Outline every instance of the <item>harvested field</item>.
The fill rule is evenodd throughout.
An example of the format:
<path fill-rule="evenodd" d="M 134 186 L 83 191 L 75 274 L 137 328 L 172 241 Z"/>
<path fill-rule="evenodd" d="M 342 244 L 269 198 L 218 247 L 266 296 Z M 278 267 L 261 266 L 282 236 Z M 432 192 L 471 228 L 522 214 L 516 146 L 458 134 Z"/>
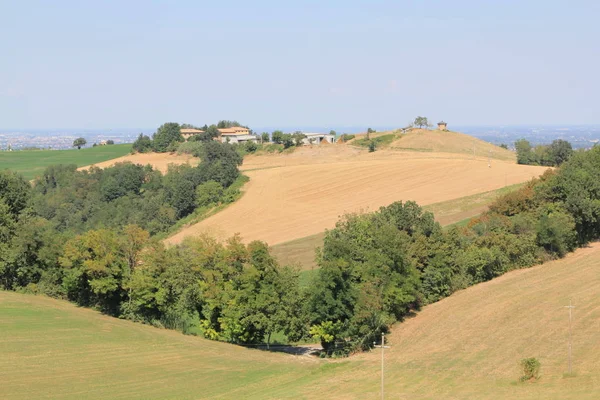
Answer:
<path fill-rule="evenodd" d="M 311 149 L 305 148 L 288 155 L 269 155 L 249 157 L 242 168 L 250 178 L 243 197 L 225 210 L 195 225 L 189 226 L 167 240 L 168 243 L 179 243 L 186 235 L 197 235 L 205 232 L 223 239 L 239 232 L 244 240 L 263 240 L 273 245 L 319 233 L 334 226 L 340 215 L 349 212 L 371 211 L 399 200 L 415 200 L 421 205 L 431 204 L 490 191 L 526 181 L 541 174 L 546 168 L 519 165 L 494 159 L 489 169 L 487 158 L 472 158 L 463 154 L 406 152 L 400 151 L 379 151 L 371 153 L 348 146 L 325 146 Z"/>
<path fill-rule="evenodd" d="M 150 164 L 156 169 L 162 172 L 166 172 L 170 164 L 180 165 L 181 164 L 189 164 L 194 166 L 199 163 L 199 159 L 188 155 L 180 155 L 168 153 L 137 153 L 135 154 L 131 154 L 116 158 L 106 161 L 97 163 L 80 168 L 82 170 L 87 169 L 92 166 L 103 168 L 111 167 L 117 163 L 126 162 L 130 162 L 136 164 L 145 165 Z"/>

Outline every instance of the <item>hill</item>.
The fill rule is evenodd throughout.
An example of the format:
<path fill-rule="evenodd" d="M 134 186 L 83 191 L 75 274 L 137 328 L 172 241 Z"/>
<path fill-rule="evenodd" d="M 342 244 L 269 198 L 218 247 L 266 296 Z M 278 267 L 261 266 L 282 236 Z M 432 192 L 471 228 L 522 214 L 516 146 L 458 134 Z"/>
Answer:
<path fill-rule="evenodd" d="M 45 398 L 62 399 L 249 398 L 362 399 L 379 398 L 381 358 L 379 350 L 338 361 L 319 360 L 308 357 L 276 354 L 218 343 L 103 316 L 93 311 L 76 307 L 66 302 L 15 293 L 0 292 L 0 380 L 0 397 L 8 399 Z M 514 271 L 492 281 L 474 286 L 426 307 L 413 318 L 393 327 L 385 357 L 386 398 L 519 399 L 596 399 L 600 394 L 600 342 L 598 326 L 600 309 L 600 243 L 595 243 L 560 260 L 525 270 Z M 542 363 L 541 379 L 536 383 L 518 383 L 518 361 L 525 357 L 537 357 Z M 568 311 L 563 307 L 573 300 L 573 377 L 565 376 L 567 359 Z"/>
<path fill-rule="evenodd" d="M 168 243 L 179 243 L 186 235 L 197 235 L 205 231 L 222 239 L 239 232 L 244 240 L 263 240 L 273 245 L 319 233 L 333 226 L 342 213 L 373 210 L 398 200 L 416 200 L 421 206 L 499 189 L 504 186 L 521 183 L 541 174 L 546 168 L 518 165 L 514 163 L 496 160 L 489 169 L 487 158 L 437 152 L 393 151 L 377 151 L 373 153 L 349 145 L 300 148 L 292 154 L 250 156 L 244 163 L 243 169 L 250 180 L 241 199 L 223 211 L 197 224 L 186 227 L 169 239 Z"/>
<path fill-rule="evenodd" d="M 79 167 L 102 162 L 124 156 L 131 151 L 131 144 L 119 144 L 117 145 L 99 146 L 81 149 L 82 150 L 33 150 L 6 152 L 0 152 L 0 169 L 9 169 L 21 173 L 26 179 L 30 180 L 40 175 L 48 165 L 61 164 L 75 164 Z"/>
<path fill-rule="evenodd" d="M 390 144 L 390 148 L 399 150 L 429 152 L 440 152 L 462 154 L 474 157 L 481 157 L 507 161 L 516 162 L 516 156 L 514 152 L 502 148 L 469 135 L 450 131 L 414 129 L 402 135 Z"/>

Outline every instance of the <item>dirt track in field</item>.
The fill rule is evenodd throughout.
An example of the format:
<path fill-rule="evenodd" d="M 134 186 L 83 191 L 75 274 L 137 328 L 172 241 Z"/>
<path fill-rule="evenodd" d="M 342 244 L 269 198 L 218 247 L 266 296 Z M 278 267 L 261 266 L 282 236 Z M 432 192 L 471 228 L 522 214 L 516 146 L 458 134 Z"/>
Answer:
<path fill-rule="evenodd" d="M 137 153 L 128 155 L 92 165 L 79 168 L 81 170 L 89 169 L 91 166 L 95 166 L 99 168 L 105 168 L 110 167 L 118 163 L 127 162 L 144 165 L 150 164 L 156 169 L 164 173 L 167 171 L 169 165 L 172 164 L 178 165 L 183 164 L 197 165 L 199 161 L 199 158 L 194 158 L 189 155 L 181 155 L 166 153 L 145 153 L 143 154 Z"/>
<path fill-rule="evenodd" d="M 541 174 L 547 168 L 518 165 L 493 159 L 490 169 L 487 159 L 458 154 L 402 151 L 379 151 L 371 153 L 348 146 L 324 146 L 319 148 L 304 148 L 287 155 L 265 155 L 249 157 L 244 163 L 243 172 L 250 177 L 250 181 L 245 187 L 245 194 L 235 204 L 197 224 L 185 228 L 166 241 L 171 244 L 179 243 L 186 236 L 206 233 L 224 239 L 238 232 L 245 241 L 262 240 L 273 245 L 317 233 L 334 226 L 340 215 L 349 212 L 371 211 L 399 200 L 413 200 L 424 205 L 489 191 L 528 180 Z"/>

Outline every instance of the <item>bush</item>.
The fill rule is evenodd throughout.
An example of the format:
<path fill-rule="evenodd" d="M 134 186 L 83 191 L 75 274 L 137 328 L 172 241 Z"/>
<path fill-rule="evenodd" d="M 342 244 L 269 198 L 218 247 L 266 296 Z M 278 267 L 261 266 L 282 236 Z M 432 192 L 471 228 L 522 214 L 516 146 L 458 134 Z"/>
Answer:
<path fill-rule="evenodd" d="M 223 188 L 220 183 L 213 181 L 209 181 L 199 185 L 196 189 L 196 203 L 198 207 L 202 207 L 218 203 L 221 198 L 223 194 Z"/>
<path fill-rule="evenodd" d="M 376 150 L 376 146 L 375 141 L 371 140 L 369 144 L 369 152 L 374 152 Z"/>
<path fill-rule="evenodd" d="M 152 151 L 152 139 L 148 136 L 141 133 L 140 134 L 132 146 L 132 152 L 144 153 Z"/>
<path fill-rule="evenodd" d="M 203 143 L 199 141 L 186 141 L 188 142 L 183 142 L 178 145 L 177 150 L 177 154 L 189 154 L 198 157 L 201 152 L 203 147 Z"/>
<path fill-rule="evenodd" d="M 246 152 L 249 153 L 254 153 L 258 149 L 258 145 L 253 141 L 247 141 L 244 146 Z"/>
<path fill-rule="evenodd" d="M 522 369 L 523 374 L 520 378 L 521 382 L 527 381 L 531 381 L 539 379 L 539 374 L 541 367 L 541 363 L 535 358 L 526 358 L 521 360 L 520 365 Z"/>

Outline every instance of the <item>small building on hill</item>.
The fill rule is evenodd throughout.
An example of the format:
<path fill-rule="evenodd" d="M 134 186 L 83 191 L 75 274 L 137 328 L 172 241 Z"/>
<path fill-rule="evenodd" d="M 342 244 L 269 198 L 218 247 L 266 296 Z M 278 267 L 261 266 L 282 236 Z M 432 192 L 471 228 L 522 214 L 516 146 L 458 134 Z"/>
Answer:
<path fill-rule="evenodd" d="M 182 137 L 186 140 L 187 140 L 191 137 L 198 134 L 204 133 L 204 131 L 202 130 L 190 128 L 184 128 L 180 130 Z"/>
<path fill-rule="evenodd" d="M 302 141 L 304 145 L 308 145 L 315 144 L 319 145 L 322 144 L 331 144 L 335 142 L 335 135 L 322 133 L 304 133 L 306 136 Z"/>
<path fill-rule="evenodd" d="M 243 127 L 232 127 L 230 128 L 226 128 L 218 129 L 219 133 L 219 136 L 217 140 L 219 140 L 224 143 L 243 143 L 248 141 L 252 141 L 257 142 L 258 140 L 257 136 L 250 134 L 250 129 Z"/>
<path fill-rule="evenodd" d="M 438 126 L 438 130 L 447 131 L 447 123 L 443 121 L 439 121 L 437 125 Z"/>

